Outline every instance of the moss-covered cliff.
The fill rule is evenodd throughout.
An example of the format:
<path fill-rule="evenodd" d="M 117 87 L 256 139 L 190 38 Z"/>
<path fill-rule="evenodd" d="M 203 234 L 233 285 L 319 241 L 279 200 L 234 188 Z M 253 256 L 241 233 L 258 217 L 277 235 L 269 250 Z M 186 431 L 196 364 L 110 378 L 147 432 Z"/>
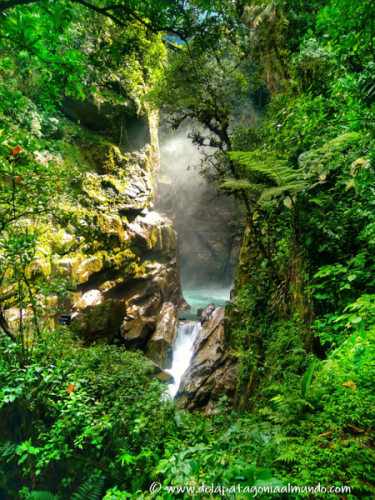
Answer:
<path fill-rule="evenodd" d="M 49 294 L 49 304 L 55 308 L 54 316 L 57 323 L 62 313 L 72 315 L 72 329 L 88 343 L 95 341 L 128 343 L 131 348 L 140 348 L 150 352 L 150 358 L 159 359 L 160 353 L 151 352 L 147 345 L 157 330 L 158 318 L 166 303 L 176 311 L 182 299 L 180 287 L 177 241 L 169 220 L 154 210 L 153 202 L 159 169 L 159 151 L 157 131 L 157 113 L 151 112 L 149 122 L 150 144 L 137 151 L 129 152 L 111 142 L 105 129 L 94 132 L 90 115 L 86 115 L 86 127 L 71 121 L 61 114 L 40 113 L 33 103 L 24 99 L 34 111 L 30 131 L 46 141 L 45 150 L 37 153 L 38 162 L 47 165 L 53 163 L 68 175 L 64 184 L 57 187 L 54 213 L 45 215 L 38 219 L 38 237 L 36 245 L 36 256 L 27 269 L 27 275 L 31 281 L 42 278 L 46 283 L 61 279 L 70 284 L 71 293 L 58 300 L 56 296 Z M 177 331 L 177 322 L 171 318 L 165 330 L 170 329 L 167 353 L 161 364 L 168 365 L 171 355 L 170 351 Z M 6 285 L 0 291 L 9 304 L 6 314 L 9 319 L 17 317 L 16 309 L 12 308 L 13 289 Z M 125 333 L 132 329 L 131 339 Z M 138 331 L 134 331 L 134 323 L 138 323 Z"/>

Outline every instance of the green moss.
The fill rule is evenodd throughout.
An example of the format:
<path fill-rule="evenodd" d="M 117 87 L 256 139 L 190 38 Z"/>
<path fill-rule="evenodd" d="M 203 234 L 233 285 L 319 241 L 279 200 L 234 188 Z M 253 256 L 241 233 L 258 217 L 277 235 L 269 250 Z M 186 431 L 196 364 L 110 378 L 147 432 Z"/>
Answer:
<path fill-rule="evenodd" d="M 81 284 L 87 281 L 91 275 L 95 273 L 100 271 L 103 267 L 103 256 L 100 252 L 99 254 L 93 256 L 83 261 L 79 267 L 77 271 L 77 275 L 78 283 Z"/>

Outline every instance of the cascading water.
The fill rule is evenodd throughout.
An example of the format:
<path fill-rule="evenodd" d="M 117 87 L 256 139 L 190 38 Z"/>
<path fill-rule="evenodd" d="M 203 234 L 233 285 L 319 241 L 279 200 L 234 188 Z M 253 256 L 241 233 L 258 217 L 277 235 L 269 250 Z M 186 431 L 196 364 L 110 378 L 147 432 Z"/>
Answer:
<path fill-rule="evenodd" d="M 171 369 L 167 371 L 174 377 L 174 383 L 169 385 L 169 390 L 172 398 L 176 395 L 183 375 L 188 368 L 193 354 L 193 345 L 201 325 L 199 321 L 191 321 L 187 322 L 180 322 L 177 336 L 173 351 L 173 360 Z"/>
<path fill-rule="evenodd" d="M 177 336 L 173 350 L 172 367 L 167 371 L 173 376 L 174 380 L 173 384 L 169 384 L 169 392 L 173 399 L 177 393 L 182 377 L 189 367 L 193 353 L 195 340 L 202 324 L 198 321 L 197 308 L 206 308 L 210 303 L 214 302 L 216 306 L 224 306 L 230 295 L 230 288 L 222 288 L 208 289 L 198 288 L 196 289 L 184 290 L 184 297 L 190 305 L 191 309 L 182 313 L 186 321 L 180 321 Z"/>
<path fill-rule="evenodd" d="M 188 138 L 188 129 L 173 134 L 169 129 L 164 135 L 161 146 L 161 173 L 155 202 L 158 209 L 169 216 L 173 222 L 174 229 L 178 232 L 180 240 L 180 259 L 181 282 L 184 298 L 191 308 L 181 312 L 178 333 L 173 350 L 172 367 L 167 371 L 174 377 L 174 383 L 169 385 L 169 392 L 173 399 L 178 392 L 179 386 L 184 374 L 189 368 L 194 349 L 194 342 L 201 327 L 197 312 L 200 308 L 204 309 L 212 302 L 216 307 L 224 306 L 230 295 L 229 284 L 233 282 L 235 271 L 235 263 L 241 243 L 241 238 L 233 239 L 230 222 L 239 219 L 235 206 L 225 198 L 213 197 L 215 190 L 211 187 L 202 185 L 197 172 L 188 166 L 199 165 L 203 157 L 202 152 L 193 145 Z M 207 206 L 207 200 L 215 199 Z"/>

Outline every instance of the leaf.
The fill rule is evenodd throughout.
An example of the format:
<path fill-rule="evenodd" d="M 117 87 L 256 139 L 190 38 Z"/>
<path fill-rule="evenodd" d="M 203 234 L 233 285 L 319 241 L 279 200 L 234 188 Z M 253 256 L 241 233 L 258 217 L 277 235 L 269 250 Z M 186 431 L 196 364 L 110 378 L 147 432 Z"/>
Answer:
<path fill-rule="evenodd" d="M 101 478 L 94 480 L 90 479 L 83 483 L 73 495 L 71 498 L 73 500 L 100 500 L 102 497 L 101 493 L 104 485 L 104 480 Z"/>
<path fill-rule="evenodd" d="M 354 368 L 356 373 L 359 373 L 363 359 L 364 359 L 366 351 L 366 347 L 357 346 L 353 357 L 353 362 Z"/>
<path fill-rule="evenodd" d="M 68 387 L 67 391 L 69 395 L 74 389 L 75 386 L 76 385 L 72 384 Z"/>
<path fill-rule="evenodd" d="M 29 500 L 58 500 L 61 498 L 57 495 L 54 495 L 54 494 L 48 491 L 32 491 L 28 497 L 26 498 Z"/>
<path fill-rule="evenodd" d="M 292 201 L 290 197 L 289 196 L 287 197 L 283 200 L 283 204 L 288 208 L 291 208 L 292 206 Z"/>
<path fill-rule="evenodd" d="M 13 154 L 14 156 L 18 155 L 20 151 L 20 147 L 18 146 L 16 146 L 13 150 Z"/>
<path fill-rule="evenodd" d="M 305 399 L 311 384 L 313 375 L 315 368 L 317 360 L 317 358 L 314 358 L 314 359 L 310 364 L 307 370 L 302 379 L 301 386 L 301 397 Z"/>
<path fill-rule="evenodd" d="M 120 461 L 123 466 L 125 462 L 127 465 L 132 464 L 135 462 L 135 457 L 125 452 L 126 453 L 124 453 L 118 457 L 118 461 Z"/>
<path fill-rule="evenodd" d="M 349 389 L 350 390 L 355 390 L 357 386 L 356 385 L 352 380 L 350 380 L 342 384 L 342 386 Z"/>
<path fill-rule="evenodd" d="M 364 433 L 365 431 L 366 430 L 357 427 L 351 424 L 348 424 L 346 427 L 350 429 L 353 432 L 360 434 L 360 433 Z"/>

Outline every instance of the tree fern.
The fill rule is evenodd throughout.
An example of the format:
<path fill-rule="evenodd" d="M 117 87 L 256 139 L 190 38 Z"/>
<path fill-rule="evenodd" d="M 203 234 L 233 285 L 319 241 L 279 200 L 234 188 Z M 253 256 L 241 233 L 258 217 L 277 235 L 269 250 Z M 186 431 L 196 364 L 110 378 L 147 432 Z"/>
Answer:
<path fill-rule="evenodd" d="M 309 186 L 308 182 L 298 182 L 281 186 L 274 187 L 266 189 L 261 193 L 261 199 L 265 199 L 269 198 L 276 197 L 287 192 L 291 194 L 291 195 L 295 195 L 302 191 L 306 190 Z"/>
<path fill-rule="evenodd" d="M 302 168 L 296 170 L 289 165 L 286 160 L 276 158 L 276 155 L 269 154 L 267 161 L 260 161 L 259 155 L 255 152 L 231 152 L 230 155 L 233 160 L 237 161 L 245 167 L 248 175 L 257 178 L 267 178 L 269 182 L 276 184 L 276 186 L 267 186 L 261 183 L 254 182 L 244 179 L 238 181 L 226 180 L 222 185 L 229 188 L 237 186 L 237 189 L 242 188 L 242 189 L 257 190 L 261 192 L 260 199 L 265 199 L 279 196 L 287 192 L 293 196 L 308 189 L 311 184 L 312 173 Z"/>

